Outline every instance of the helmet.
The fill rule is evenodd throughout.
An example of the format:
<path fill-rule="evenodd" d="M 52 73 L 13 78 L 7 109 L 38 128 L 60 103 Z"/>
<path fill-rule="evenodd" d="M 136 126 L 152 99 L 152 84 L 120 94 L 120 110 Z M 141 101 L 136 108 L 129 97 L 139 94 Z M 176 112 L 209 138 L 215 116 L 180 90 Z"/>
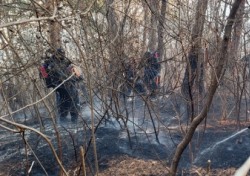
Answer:
<path fill-rule="evenodd" d="M 46 50 L 45 53 L 45 58 L 50 58 L 53 54 L 53 49 L 50 49 L 50 48 Z"/>
<path fill-rule="evenodd" d="M 158 58 L 157 59 L 160 57 L 158 52 L 156 50 L 154 53 L 154 58 Z"/>
<path fill-rule="evenodd" d="M 62 48 L 58 48 L 56 51 L 55 55 L 56 57 L 61 59 L 65 57 L 65 52 Z"/>
<path fill-rule="evenodd" d="M 58 54 L 64 56 L 65 55 L 65 51 L 61 48 L 59 48 L 56 50 L 56 54 Z"/>
<path fill-rule="evenodd" d="M 145 51 L 144 58 L 148 59 L 152 56 L 151 52 L 147 51 L 146 53 Z"/>

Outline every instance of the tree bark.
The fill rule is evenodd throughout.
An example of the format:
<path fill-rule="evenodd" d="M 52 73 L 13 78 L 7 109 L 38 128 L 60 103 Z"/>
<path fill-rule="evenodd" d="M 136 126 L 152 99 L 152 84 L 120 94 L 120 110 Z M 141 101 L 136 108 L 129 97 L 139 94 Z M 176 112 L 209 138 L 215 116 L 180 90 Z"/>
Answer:
<path fill-rule="evenodd" d="M 156 28 L 158 24 L 157 22 L 158 20 L 158 13 L 159 1 L 151 0 L 150 1 L 149 5 L 151 8 L 150 7 L 151 13 L 151 19 L 150 23 L 149 40 L 148 48 L 150 51 L 154 51 L 156 50 L 157 34 L 157 30 Z"/>
<path fill-rule="evenodd" d="M 165 19 L 167 4 L 167 0 L 162 0 L 161 3 L 161 13 L 159 17 L 158 30 L 158 49 L 157 49 L 161 59 L 162 59 L 164 51 L 164 41 L 163 43 L 164 35 L 164 27 Z"/>
<path fill-rule="evenodd" d="M 148 32 L 147 27 L 144 27 L 143 30 L 143 34 L 141 46 L 142 50 L 140 54 L 143 55 L 147 49 L 146 41 L 147 41 L 148 36 Z M 146 4 L 147 3 L 142 2 L 143 10 L 144 10 L 144 14 L 143 18 L 144 24 L 142 25 L 147 26 L 148 20 L 149 14 L 148 16 L 149 12 L 149 9 Z"/>
<path fill-rule="evenodd" d="M 193 105 L 193 94 L 195 90 L 193 89 L 198 88 L 199 93 L 203 93 L 202 92 L 204 88 L 203 77 L 203 58 L 201 53 L 202 49 L 202 36 L 204 27 L 206 10 L 207 8 L 208 0 L 199 0 L 197 4 L 196 11 L 196 16 L 194 25 L 192 30 L 191 47 L 191 48 L 188 54 L 186 70 L 185 73 L 182 86 L 182 91 L 187 100 L 192 107 Z M 193 87 L 196 80 L 196 87 Z M 191 106 L 189 109 L 193 109 Z M 191 116 L 192 120 L 193 116 Z"/>
<path fill-rule="evenodd" d="M 230 51 L 229 69 L 229 73 L 232 73 L 236 71 L 236 72 L 237 73 L 232 75 L 235 76 L 236 80 L 235 87 L 236 85 L 235 99 L 236 104 L 235 107 L 235 114 L 237 117 L 237 123 L 239 127 L 241 105 L 243 93 L 245 88 L 245 81 L 241 82 L 244 77 L 244 69 L 243 67 L 243 72 L 241 75 L 241 68 L 237 65 L 237 61 L 239 57 L 240 58 L 238 50 L 239 50 L 241 35 L 243 24 L 243 20 L 245 4 L 245 0 L 243 0 L 236 15 L 236 20 L 233 29 L 232 43 Z"/>
<path fill-rule="evenodd" d="M 61 25 L 58 21 L 54 20 L 50 20 L 49 27 L 49 34 L 50 44 L 52 48 L 57 49 L 55 48 L 60 48 L 62 43 L 61 38 L 61 29 L 62 31 Z M 61 1 L 59 0 L 50 0 L 49 2 L 50 6 L 49 4 L 48 9 L 51 13 L 52 12 L 56 9 L 59 7 L 57 7 L 59 2 Z"/>

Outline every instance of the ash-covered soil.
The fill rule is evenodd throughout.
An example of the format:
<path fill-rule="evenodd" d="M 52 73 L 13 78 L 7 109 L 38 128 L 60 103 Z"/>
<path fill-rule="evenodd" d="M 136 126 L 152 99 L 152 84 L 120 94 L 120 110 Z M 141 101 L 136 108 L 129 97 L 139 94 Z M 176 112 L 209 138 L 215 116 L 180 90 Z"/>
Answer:
<path fill-rule="evenodd" d="M 42 119 L 44 126 L 39 125 L 38 120 L 34 121 L 31 117 L 27 119 L 18 119 L 21 123 L 34 128 L 45 134 L 50 141 L 59 157 L 61 152 L 62 162 L 66 170 L 72 175 L 76 175 L 82 173 L 80 151 L 80 147 L 84 148 L 86 152 L 86 171 L 89 175 L 93 175 L 95 171 L 95 161 L 94 154 L 97 153 L 99 171 L 101 176 L 112 175 L 167 175 L 169 164 L 179 141 L 181 140 L 183 135 L 179 125 L 181 121 L 183 129 L 185 126 L 184 120 L 179 121 L 176 113 L 172 105 L 175 103 L 163 103 L 169 99 L 165 98 L 160 100 L 154 101 L 148 100 L 146 104 L 140 99 L 130 102 L 126 102 L 126 106 L 119 109 L 119 116 L 114 116 L 115 112 L 110 112 L 109 116 L 102 109 L 100 104 L 96 102 L 95 117 L 94 121 L 95 127 L 96 153 L 91 142 L 91 116 L 89 107 L 85 106 L 82 111 L 82 116 L 76 125 L 69 122 L 63 123 L 57 122 L 54 128 L 51 118 L 44 113 Z M 221 124 L 218 119 L 207 120 L 206 129 L 203 124 L 197 130 L 194 138 L 191 144 L 185 151 L 181 159 L 179 170 L 181 175 L 189 175 L 206 172 L 207 161 L 211 159 L 211 173 L 219 175 L 230 175 L 235 169 L 241 165 L 250 154 L 250 130 L 245 128 L 250 124 L 246 122 L 242 122 L 241 129 L 237 129 L 237 122 L 229 120 L 225 121 Z M 51 148 L 48 143 L 38 134 L 29 130 L 25 131 L 24 134 L 14 134 L 4 129 L 0 129 L 0 175 L 11 175 L 16 176 L 27 175 L 27 172 L 30 168 L 30 175 L 40 176 L 44 175 L 55 176 L 59 174 L 59 167 Z M 178 105 L 179 111 L 183 110 L 180 104 Z M 193 161 L 189 158 L 193 155 Z"/>

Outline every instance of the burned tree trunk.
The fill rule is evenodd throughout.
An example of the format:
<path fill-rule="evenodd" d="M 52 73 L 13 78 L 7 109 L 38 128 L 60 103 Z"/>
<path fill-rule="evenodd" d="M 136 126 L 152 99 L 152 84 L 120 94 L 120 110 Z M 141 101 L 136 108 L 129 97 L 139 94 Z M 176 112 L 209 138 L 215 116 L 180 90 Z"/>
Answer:
<path fill-rule="evenodd" d="M 157 49 L 160 56 L 162 58 L 164 51 L 164 40 L 163 42 L 164 36 L 164 28 L 165 18 L 167 5 L 167 1 L 165 0 L 160 1 L 162 2 L 161 5 L 161 13 L 159 18 L 158 31 L 158 49 Z"/>
<path fill-rule="evenodd" d="M 149 42 L 148 46 L 149 50 L 153 50 L 152 51 L 156 50 L 157 34 L 157 28 L 156 28 L 158 24 L 157 21 L 158 23 L 158 11 L 159 1 L 151 0 L 149 5 L 151 12 L 150 30 L 149 33 Z"/>
<path fill-rule="evenodd" d="M 203 58 L 201 53 L 202 49 L 202 37 L 205 20 L 205 15 L 207 7 L 208 1 L 199 0 L 197 4 L 196 11 L 196 16 L 194 25 L 192 30 L 191 47 L 186 60 L 187 64 L 183 81 L 182 86 L 182 92 L 187 101 L 187 114 L 191 121 L 194 117 L 195 113 L 194 112 L 194 104 L 195 100 L 194 93 L 197 92 L 201 95 L 204 90 L 203 75 Z"/>
<path fill-rule="evenodd" d="M 60 48 L 61 46 L 61 29 L 62 31 L 61 25 L 58 21 L 54 19 L 55 20 L 50 20 L 49 27 L 49 35 L 50 43 L 51 47 L 57 49 L 55 48 Z M 58 7 L 60 0 L 50 0 L 48 3 L 48 8 L 49 12 L 53 12 L 51 13 L 57 12 L 58 8 Z"/>

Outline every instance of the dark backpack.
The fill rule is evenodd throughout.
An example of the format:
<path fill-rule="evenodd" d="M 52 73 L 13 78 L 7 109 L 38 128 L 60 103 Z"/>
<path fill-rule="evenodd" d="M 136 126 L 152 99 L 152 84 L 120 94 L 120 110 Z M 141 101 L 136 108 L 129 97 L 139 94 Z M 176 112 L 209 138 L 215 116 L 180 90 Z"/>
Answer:
<path fill-rule="evenodd" d="M 156 62 L 156 69 L 158 73 L 160 72 L 161 68 L 160 59 L 159 54 L 156 50 L 156 52 L 154 52 L 153 57 L 155 58 Z"/>
<path fill-rule="evenodd" d="M 160 72 L 161 66 L 159 62 L 159 55 L 157 51 L 152 53 L 151 52 L 151 56 L 148 60 L 149 67 L 150 67 L 156 71 L 158 74 Z"/>
<path fill-rule="evenodd" d="M 54 55 L 53 54 L 50 58 L 46 58 L 44 62 L 40 67 L 40 73 L 41 77 L 45 80 L 46 86 L 48 88 L 54 88 L 56 87 L 69 77 L 71 73 L 70 72 L 69 67 L 71 63 L 72 62 L 67 59 L 62 57 L 59 59 Z M 78 78 L 74 78 L 70 79 L 71 83 L 75 82 L 80 79 Z"/>

